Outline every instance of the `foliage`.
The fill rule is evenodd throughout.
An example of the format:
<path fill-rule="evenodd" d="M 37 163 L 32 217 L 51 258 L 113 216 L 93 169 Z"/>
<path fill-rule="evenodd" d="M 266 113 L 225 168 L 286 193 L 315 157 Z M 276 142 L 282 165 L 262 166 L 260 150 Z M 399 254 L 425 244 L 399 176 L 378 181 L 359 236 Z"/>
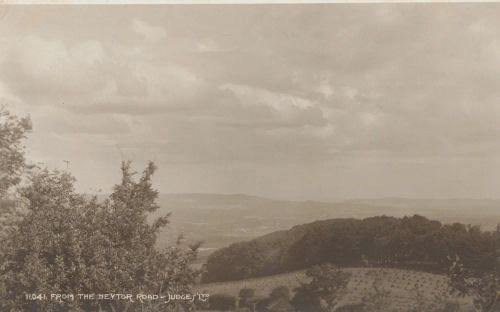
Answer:
<path fill-rule="evenodd" d="M 295 289 L 295 295 L 292 301 L 294 306 L 298 311 L 309 312 L 314 312 L 333 311 L 337 304 L 342 291 L 346 288 L 348 281 L 349 283 L 350 274 L 342 271 L 330 264 L 323 264 L 325 265 L 315 266 L 306 271 L 306 275 L 312 280 L 308 283 L 304 283 Z"/>
<path fill-rule="evenodd" d="M 26 138 L 26 134 L 32 129 L 32 126 L 29 117 L 20 118 L 12 114 L 8 111 L 4 107 L 0 106 L 0 198 L 3 197 L 9 188 L 19 183 L 21 179 L 21 174 L 26 166 L 24 154 L 24 147 L 21 142 Z"/>
<path fill-rule="evenodd" d="M 262 275 L 267 275 L 273 272 L 266 270 L 265 265 L 266 264 L 265 253 L 268 247 L 255 243 L 240 242 L 230 246 L 230 250 L 224 249 L 215 251 L 216 256 L 210 256 L 207 265 L 207 269 L 203 277 L 203 282 L 210 282 L 220 280 L 228 280 L 244 278 L 254 276 L 255 272 L 259 272 Z M 223 269 L 224 266 L 228 269 Z"/>
<path fill-rule="evenodd" d="M 22 178 L 22 175 L 25 170 L 32 167 L 26 164 L 23 141 L 26 137 L 27 133 L 31 131 L 32 127 L 29 117 L 20 118 L 10 113 L 4 106 L 0 106 L 0 236 L 6 235 L 6 229 L 12 226 L 12 220 L 19 217 L 18 212 L 15 208 L 16 204 L 16 200 L 15 193 L 11 191 L 14 186 L 18 185 Z"/>
<path fill-rule="evenodd" d="M 239 291 L 239 298 L 244 299 L 246 299 L 251 298 L 255 296 L 255 290 L 251 288 L 244 288 Z"/>
<path fill-rule="evenodd" d="M 425 271 L 445 273 L 448 269 L 447 255 L 460 255 L 466 265 L 478 270 L 487 271 L 495 266 L 495 251 L 498 247 L 499 239 L 490 232 L 481 231 L 480 227 L 468 226 L 457 223 L 444 225 L 437 221 L 433 221 L 420 216 L 398 218 L 382 216 L 360 220 L 350 219 L 337 219 L 320 221 L 296 227 L 273 236 L 269 235 L 247 242 L 238 243 L 216 251 L 209 257 L 203 277 L 203 282 L 228 281 L 275 274 L 302 269 L 325 263 L 332 263 L 339 266 L 370 266 L 408 268 Z"/>
<path fill-rule="evenodd" d="M 214 294 L 209 297 L 209 303 L 210 309 L 215 310 L 228 311 L 234 309 L 236 305 L 236 298 L 230 295 L 220 294 Z"/>
<path fill-rule="evenodd" d="M 27 185 L 19 191 L 24 201 L 25 216 L 11 229 L 2 243 L 4 247 L 1 255 L 0 282 L 3 287 L 5 301 L 0 302 L 0 310 L 5 311 L 29 310 L 62 311 L 79 308 L 84 311 L 93 311 L 101 309 L 107 311 L 121 311 L 142 309 L 151 310 L 157 309 L 168 310 L 191 309 L 186 305 L 181 306 L 123 301 L 80 301 L 76 298 L 72 301 L 57 302 L 53 301 L 26 301 L 25 293 L 40 293 L 44 294 L 59 293 L 96 293 L 148 294 L 191 293 L 189 288 L 198 274 L 188 266 L 196 255 L 196 246 L 186 252 L 178 246 L 161 251 L 154 248 L 158 231 L 168 223 L 168 215 L 148 223 L 147 215 L 157 209 L 157 192 L 152 187 L 152 177 L 156 169 L 151 162 L 139 178 L 135 179 L 129 163 L 122 163 L 122 182 L 115 186 L 111 195 L 103 202 L 98 202 L 95 197 L 90 199 L 76 192 L 73 186 L 75 179 L 68 174 L 55 171 L 41 170 L 32 174 Z"/>
<path fill-rule="evenodd" d="M 450 269 L 450 285 L 453 290 L 453 292 L 463 296 L 467 295 L 473 297 L 475 309 L 479 312 L 496 312 L 500 310 L 500 258 L 499 256 L 496 269 L 489 272 L 483 272 L 471 269 L 464 265 L 460 257 L 456 256 L 453 260 Z"/>
<path fill-rule="evenodd" d="M 239 307 L 248 306 L 252 299 L 253 298 L 255 297 L 255 290 L 252 288 L 245 287 L 247 288 L 242 288 L 239 292 L 238 296 L 239 300 Z"/>
<path fill-rule="evenodd" d="M 269 296 L 272 298 L 282 298 L 288 301 L 290 298 L 291 297 L 290 290 L 288 287 L 284 286 L 277 286 L 279 287 L 275 287 L 271 292 Z"/>

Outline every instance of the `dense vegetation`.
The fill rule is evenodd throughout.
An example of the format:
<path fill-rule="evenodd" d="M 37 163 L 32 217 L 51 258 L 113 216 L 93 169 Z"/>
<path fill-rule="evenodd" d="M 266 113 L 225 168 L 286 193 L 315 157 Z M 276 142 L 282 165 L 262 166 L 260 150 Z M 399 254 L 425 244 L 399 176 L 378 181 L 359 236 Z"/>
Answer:
<path fill-rule="evenodd" d="M 136 177 L 128 162 L 122 163 L 122 180 L 113 188 L 113 192 L 103 201 L 76 192 L 74 188 L 75 179 L 69 173 L 33 167 L 26 164 L 22 142 L 31 127 L 28 119 L 17 118 L 0 107 L 0 222 L 0 307 L 0 311 L 158 311 L 186 311 L 192 308 L 191 302 L 181 301 L 165 304 L 163 300 L 144 302 L 135 299 L 137 294 L 153 294 L 158 295 L 191 293 L 190 288 L 198 274 L 189 264 L 195 258 L 197 245 L 187 250 L 178 246 L 171 246 L 163 250 L 158 250 L 155 245 L 159 231 L 168 224 L 168 216 L 161 216 L 152 221 L 148 220 L 148 215 L 158 209 L 157 200 L 158 192 L 152 188 L 152 178 L 156 168 L 153 163 L 149 164 L 140 176 Z M 130 294 L 134 300 L 80 300 L 76 294 L 111 294 Z M 35 299 L 27 300 L 26 294 L 44 295 L 57 294 L 72 294 L 67 300 Z"/>
<path fill-rule="evenodd" d="M 432 221 L 420 216 L 398 218 L 382 216 L 360 220 L 350 219 L 339 219 L 320 221 L 295 227 L 288 231 L 276 232 L 251 241 L 238 243 L 214 252 L 208 259 L 203 281 L 207 282 L 235 280 L 267 275 L 307 268 L 317 264 L 330 263 L 340 266 L 385 266 L 407 268 L 446 273 L 450 265 L 449 257 L 458 255 L 466 267 L 483 272 L 494 270 L 496 263 L 496 251 L 500 245 L 500 232 L 486 232 L 475 226 L 469 226 L 457 223 L 453 224 L 442 224 L 437 221 Z"/>

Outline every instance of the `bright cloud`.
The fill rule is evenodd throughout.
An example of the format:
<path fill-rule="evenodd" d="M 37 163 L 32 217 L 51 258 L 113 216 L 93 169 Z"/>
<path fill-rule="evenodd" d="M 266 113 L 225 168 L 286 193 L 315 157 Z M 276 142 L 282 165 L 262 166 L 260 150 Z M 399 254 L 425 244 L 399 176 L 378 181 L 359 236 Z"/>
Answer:
<path fill-rule="evenodd" d="M 145 40 L 151 42 L 157 42 L 164 38 L 166 34 L 165 28 L 157 26 L 152 26 L 143 21 L 138 19 L 134 19 L 132 25 L 133 30 L 138 33 L 144 36 Z"/>
<path fill-rule="evenodd" d="M 31 114 L 35 129 L 30 144 L 32 157 L 58 165 L 58 158 L 70 159 L 76 174 L 91 182 L 88 168 L 111 168 L 121 153 L 141 163 L 152 157 L 174 171 L 180 163 L 188 174 L 183 185 L 197 180 L 200 166 L 213 177 L 224 163 L 243 175 L 264 164 L 272 168 L 262 179 L 275 181 L 274 185 L 290 183 L 277 177 L 288 166 L 306 167 L 316 165 L 314 172 L 325 177 L 314 182 L 323 185 L 335 180 L 338 186 L 348 176 L 326 177 L 333 163 L 341 163 L 343 172 L 353 172 L 364 178 L 362 170 L 375 172 L 389 159 L 406 164 L 434 164 L 428 167 L 401 167 L 402 178 L 412 180 L 427 170 L 452 175 L 462 167 L 489 164 L 493 169 L 478 167 L 472 174 L 491 173 L 485 179 L 493 185 L 500 167 L 489 160 L 500 153 L 499 92 L 497 82 L 500 71 L 499 46 L 500 30 L 499 7 L 495 5 L 438 4 L 415 6 L 380 4 L 355 6 L 337 5 L 292 5 L 264 8 L 256 6 L 146 6 L 81 9 L 77 7 L 14 7 L 0 22 L 0 104 L 10 104 L 16 112 Z M 218 186 L 208 179 L 205 184 L 217 191 L 234 191 L 238 186 L 227 175 Z M 451 194 L 462 190 L 457 184 L 452 188 L 443 182 L 442 188 Z M 493 193 L 493 186 L 482 189 L 470 190 L 471 194 Z M 452 169 L 445 161 L 451 157 L 463 159 Z M 422 182 L 420 194 L 432 193 Z M 81 152 L 82 147 L 90 152 L 88 157 Z M 248 185 L 258 185 L 258 177 Z M 107 175 L 102 181 L 113 180 Z M 450 168 L 447 172 L 435 168 Z"/>

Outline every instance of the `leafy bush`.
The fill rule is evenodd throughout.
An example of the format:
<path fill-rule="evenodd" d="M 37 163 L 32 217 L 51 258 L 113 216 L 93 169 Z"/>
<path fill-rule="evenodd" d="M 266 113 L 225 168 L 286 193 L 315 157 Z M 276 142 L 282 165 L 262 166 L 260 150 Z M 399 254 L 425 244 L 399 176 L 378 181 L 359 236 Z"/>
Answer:
<path fill-rule="evenodd" d="M 312 280 L 308 283 L 304 283 L 295 289 L 295 295 L 292 301 L 293 304 L 298 311 L 307 312 L 322 312 L 331 311 L 337 306 L 337 301 L 341 295 L 341 291 L 345 290 L 350 278 L 350 274 L 342 271 L 338 269 L 334 266 L 329 264 L 325 264 L 320 266 L 315 266 L 306 271 L 306 275 Z"/>
<path fill-rule="evenodd" d="M 66 301 L 61 303 L 53 301 L 27 301 L 24 294 L 79 293 L 166 294 L 180 294 L 191 293 L 190 288 L 198 274 L 189 265 L 196 255 L 196 246 L 187 252 L 176 246 L 163 250 L 156 250 L 155 244 L 159 230 L 168 224 L 168 215 L 148 223 L 147 216 L 158 208 L 156 201 L 158 194 L 152 187 L 152 177 L 156 169 L 151 162 L 139 178 L 135 179 L 129 163 L 122 163 L 122 182 L 115 186 L 111 195 L 103 202 L 77 193 L 73 186 L 75 179 L 66 173 L 41 170 L 33 173 L 29 178 L 29 182 L 20 192 L 25 213 L 8 232 L 2 241 L 2 251 L 0 255 L 0 285 L 3 290 L 0 311 L 21 310 L 55 311 L 77 309 L 88 311 L 102 310 L 124 311 L 128 309 L 138 310 L 140 302 L 102 300 L 98 301 Z M 165 310 L 178 310 L 180 305 L 187 309 L 191 308 L 184 302 L 176 301 L 176 304 L 163 305 L 158 303 L 149 307 Z"/>
<path fill-rule="evenodd" d="M 209 297 L 209 303 L 210 309 L 215 310 L 227 311 L 235 309 L 236 305 L 236 298 L 232 296 L 223 294 L 214 294 Z"/>
<path fill-rule="evenodd" d="M 251 298 L 255 296 L 255 290 L 251 288 L 244 288 L 239 291 L 239 298 L 244 299 L 246 299 Z"/>
<path fill-rule="evenodd" d="M 276 287 L 271 291 L 270 296 L 272 298 L 282 298 L 288 301 L 289 300 L 291 295 L 290 290 L 288 287 L 284 286 L 280 286 Z"/>

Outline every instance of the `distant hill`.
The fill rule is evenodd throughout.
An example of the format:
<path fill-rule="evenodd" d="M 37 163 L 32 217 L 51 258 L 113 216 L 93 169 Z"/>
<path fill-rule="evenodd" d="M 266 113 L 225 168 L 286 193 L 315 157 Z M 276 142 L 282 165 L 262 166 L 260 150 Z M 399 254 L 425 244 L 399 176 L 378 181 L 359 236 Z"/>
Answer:
<path fill-rule="evenodd" d="M 333 203 L 314 201 L 296 201 L 276 200 L 241 194 L 161 194 L 159 198 L 160 208 L 156 215 L 172 212 L 171 222 L 166 231 L 160 236 L 159 247 L 164 246 L 175 241 L 177 235 L 182 232 L 188 241 L 205 241 L 202 254 L 208 254 L 214 250 L 236 242 L 252 239 L 279 230 L 287 230 L 294 226 L 319 220 L 338 218 L 364 218 L 383 215 L 399 217 L 419 214 L 446 223 L 457 222 L 468 224 L 480 225 L 485 229 L 493 229 L 500 221 L 500 200 L 451 199 L 447 200 L 393 198 L 379 199 L 358 199 Z"/>
<path fill-rule="evenodd" d="M 345 203 L 370 205 L 380 207 L 389 207 L 398 208 L 412 214 L 424 215 L 432 219 L 435 219 L 445 223 L 459 222 L 465 224 L 480 225 L 483 229 L 490 230 L 494 229 L 500 222 L 500 199 L 477 199 L 455 198 L 446 199 L 400 198 L 377 198 L 375 199 L 357 199 L 345 201 Z"/>

